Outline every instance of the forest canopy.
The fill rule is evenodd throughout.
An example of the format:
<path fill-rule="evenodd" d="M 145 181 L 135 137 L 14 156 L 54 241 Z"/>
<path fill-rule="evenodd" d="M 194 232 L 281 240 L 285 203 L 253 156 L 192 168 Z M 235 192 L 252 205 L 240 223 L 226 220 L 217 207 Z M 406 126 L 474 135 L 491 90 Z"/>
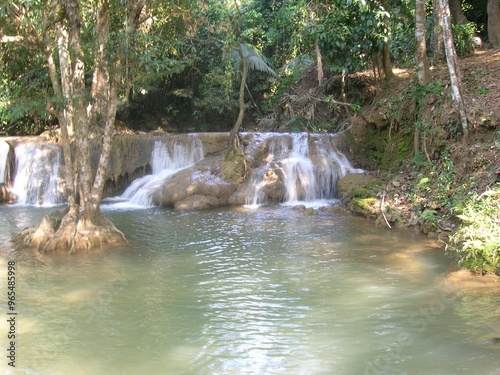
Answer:
<path fill-rule="evenodd" d="M 235 57 L 235 47 L 240 43 L 277 74 L 269 74 L 259 69 L 249 74 L 246 84 L 246 122 L 256 122 L 274 111 L 289 89 L 305 70 L 317 67 L 319 84 L 324 74 L 346 75 L 368 69 L 377 69 L 381 80 L 391 75 L 386 63 L 404 67 L 415 65 L 415 0 L 409 0 L 188 0 L 143 0 L 144 8 L 135 33 L 127 41 L 119 40 L 128 34 L 120 33 L 123 2 L 110 0 L 111 36 L 105 48 L 123 57 L 117 118 L 134 130 L 152 130 L 159 127 L 182 132 L 194 125 L 196 131 L 228 130 L 236 120 L 241 70 Z M 0 8 L 0 133 L 11 135 L 38 134 L 58 124 L 53 110 L 61 100 L 51 85 L 44 43 L 58 15 L 50 13 L 57 1 L 48 0 L 3 2 Z M 491 26 L 488 22 L 488 0 L 451 0 L 450 5 L 457 54 L 465 55 L 471 52 L 478 37 L 488 43 Z M 94 22 L 98 1 L 81 0 L 82 20 L 82 48 L 90 50 L 97 35 Z M 439 54 L 433 42 L 434 25 L 432 1 L 427 1 L 426 36 L 429 47 L 427 53 L 431 59 Z M 92 71 L 86 71 L 85 80 L 92 81 Z M 89 51 L 88 57 L 97 52 Z"/>

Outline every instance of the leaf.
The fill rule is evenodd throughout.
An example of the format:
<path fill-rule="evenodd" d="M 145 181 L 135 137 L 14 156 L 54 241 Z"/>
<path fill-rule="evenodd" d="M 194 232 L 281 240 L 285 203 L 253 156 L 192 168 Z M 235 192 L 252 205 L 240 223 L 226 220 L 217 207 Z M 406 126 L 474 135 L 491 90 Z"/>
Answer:
<path fill-rule="evenodd" d="M 269 74 L 269 75 L 276 76 L 275 72 L 267 63 L 265 57 L 258 52 L 254 49 L 243 43 L 239 43 L 243 56 L 247 62 L 250 70 L 259 71 Z M 241 62 L 238 51 L 233 49 L 232 56 L 233 60 L 240 66 Z"/>

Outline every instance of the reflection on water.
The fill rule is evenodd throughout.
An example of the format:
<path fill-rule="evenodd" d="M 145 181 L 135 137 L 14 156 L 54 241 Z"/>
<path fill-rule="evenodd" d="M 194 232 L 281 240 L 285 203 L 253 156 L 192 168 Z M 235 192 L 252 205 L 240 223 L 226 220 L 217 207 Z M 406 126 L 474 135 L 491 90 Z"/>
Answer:
<path fill-rule="evenodd" d="M 126 234 L 130 242 L 124 247 L 89 254 L 49 257 L 44 266 L 25 254 L 12 254 L 7 239 L 22 228 L 39 220 L 47 210 L 22 207 L 0 207 L 0 280 L 6 280 L 6 261 L 17 260 L 18 326 L 18 350 L 16 374 L 383 374 L 497 374 L 500 345 L 490 340 L 498 333 L 500 297 L 496 295 L 479 295 L 471 292 L 458 294 L 446 288 L 443 282 L 452 262 L 424 238 L 409 232 L 376 227 L 371 222 L 349 216 L 325 214 L 307 218 L 287 207 L 262 207 L 256 210 L 243 209 L 179 213 L 159 208 L 136 211 L 106 211 L 106 215 Z M 6 319 L 0 319 L 0 332 L 7 333 Z M 0 302 L 0 314 L 6 317 L 6 302 Z M 6 301 L 6 287 L 4 282 L 0 301 Z M 1 359 L 0 369 L 9 372 L 6 361 Z M 6 334 L 1 334 L 2 351 L 6 344 Z"/>

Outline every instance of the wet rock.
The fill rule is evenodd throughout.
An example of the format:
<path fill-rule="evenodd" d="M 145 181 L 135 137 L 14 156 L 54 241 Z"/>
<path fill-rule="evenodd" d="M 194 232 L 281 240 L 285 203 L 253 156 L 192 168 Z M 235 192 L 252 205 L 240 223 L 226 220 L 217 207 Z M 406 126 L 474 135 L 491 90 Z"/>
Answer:
<path fill-rule="evenodd" d="M 181 201 L 175 203 L 174 208 L 176 211 L 193 210 L 200 210 L 218 207 L 220 206 L 220 202 L 218 198 L 211 196 L 198 195 L 194 195 L 186 198 Z"/>
<path fill-rule="evenodd" d="M 221 177 L 218 173 L 221 157 L 209 157 L 202 160 L 191 167 L 182 170 L 168 177 L 162 185 L 162 187 L 153 194 L 152 198 L 155 205 L 173 207 L 178 210 L 203 209 L 224 206 L 228 204 L 229 198 L 236 190 L 237 185 Z"/>
<path fill-rule="evenodd" d="M 297 205 L 295 206 L 291 209 L 298 211 L 302 211 L 302 212 L 306 210 L 306 206 L 304 205 Z"/>
<path fill-rule="evenodd" d="M 313 208 L 309 207 L 310 208 L 307 208 L 303 211 L 304 215 L 309 216 L 319 215 L 318 214 L 318 210 L 317 210 Z"/>
<path fill-rule="evenodd" d="M 0 183 L 0 203 L 11 203 L 13 202 L 15 197 L 13 195 L 10 191 L 6 184 L 2 183 Z"/>

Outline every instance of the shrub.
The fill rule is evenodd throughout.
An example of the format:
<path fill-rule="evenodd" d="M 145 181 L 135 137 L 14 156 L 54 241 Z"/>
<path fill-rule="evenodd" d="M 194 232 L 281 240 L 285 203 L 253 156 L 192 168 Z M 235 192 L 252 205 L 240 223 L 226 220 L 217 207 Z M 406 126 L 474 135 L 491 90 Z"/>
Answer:
<path fill-rule="evenodd" d="M 451 236 L 448 248 L 456 252 L 458 256 L 459 264 L 479 274 L 490 273 L 500 274 L 500 183 L 497 186 L 480 195 L 473 194 L 469 199 L 456 208 L 457 216 L 462 222 L 458 230 Z"/>

